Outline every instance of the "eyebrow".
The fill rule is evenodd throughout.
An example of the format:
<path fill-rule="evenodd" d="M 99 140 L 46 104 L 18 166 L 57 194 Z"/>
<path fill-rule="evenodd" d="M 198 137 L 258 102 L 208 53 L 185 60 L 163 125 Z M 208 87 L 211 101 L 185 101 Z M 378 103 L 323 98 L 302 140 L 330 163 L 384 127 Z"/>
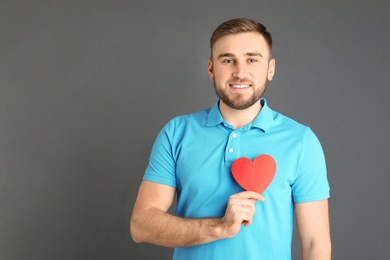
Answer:
<path fill-rule="evenodd" d="M 264 56 L 261 53 L 257 52 L 249 52 L 244 54 L 246 55 L 244 56 L 251 57 L 255 56 L 262 57 Z M 227 57 L 234 57 L 236 56 L 232 53 L 223 53 L 219 55 L 218 55 L 217 59 L 219 60 L 219 59 Z"/>

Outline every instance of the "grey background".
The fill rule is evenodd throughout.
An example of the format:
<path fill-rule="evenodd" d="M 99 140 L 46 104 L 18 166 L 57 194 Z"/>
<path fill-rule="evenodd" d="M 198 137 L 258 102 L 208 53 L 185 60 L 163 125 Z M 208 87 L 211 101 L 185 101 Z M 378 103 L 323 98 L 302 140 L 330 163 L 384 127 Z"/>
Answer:
<path fill-rule="evenodd" d="M 389 151 L 389 47 L 390 3 L 384 0 L 274 1 L 245 0 L 241 1 L 101 1 L 10 1 L 0 0 L 0 259 L 170 259 L 173 250 L 145 244 L 134 244 L 129 235 L 129 217 L 154 139 L 161 128 L 170 118 L 212 106 L 216 100 L 207 72 L 210 34 L 219 23 L 234 17 L 249 17 L 263 22 L 274 35 L 274 53 L 277 60 L 276 74 L 265 95 L 272 108 L 312 127 L 321 140 L 327 159 L 331 191 L 330 210 L 334 259 L 388 259 L 390 254 Z M 294 259 L 299 259 L 299 243 L 294 239 Z"/>

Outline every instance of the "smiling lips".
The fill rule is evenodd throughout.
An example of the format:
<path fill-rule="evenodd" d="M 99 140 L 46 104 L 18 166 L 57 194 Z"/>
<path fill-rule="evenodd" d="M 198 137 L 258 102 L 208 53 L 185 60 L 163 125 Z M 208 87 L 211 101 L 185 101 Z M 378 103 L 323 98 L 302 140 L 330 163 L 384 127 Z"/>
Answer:
<path fill-rule="evenodd" d="M 250 84 L 229 84 L 229 86 L 237 89 L 243 89 L 248 88 L 252 85 Z"/>

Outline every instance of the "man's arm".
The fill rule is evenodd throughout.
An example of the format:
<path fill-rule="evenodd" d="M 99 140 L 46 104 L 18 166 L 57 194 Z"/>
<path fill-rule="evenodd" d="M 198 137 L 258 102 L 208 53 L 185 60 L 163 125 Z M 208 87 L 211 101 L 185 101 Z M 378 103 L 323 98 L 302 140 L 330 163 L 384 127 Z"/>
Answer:
<path fill-rule="evenodd" d="M 207 243 L 212 241 L 235 236 L 238 232 L 242 224 L 247 225 L 251 224 L 253 215 L 255 214 L 255 205 L 256 200 L 264 201 L 263 197 L 259 194 L 254 192 L 242 192 L 231 196 L 229 200 L 225 215 L 223 218 L 188 219 L 182 218 L 166 213 L 173 201 L 175 193 L 175 188 L 147 181 L 143 181 L 141 184 L 131 218 L 130 225 L 130 230 L 132 237 L 135 242 L 145 242 L 168 247 L 181 247 Z"/>
<path fill-rule="evenodd" d="M 331 259 L 331 247 L 330 230 L 328 208 L 328 199 L 306 203 L 296 203 L 295 207 L 298 230 L 300 237 L 302 249 L 302 260 L 327 260 Z"/>

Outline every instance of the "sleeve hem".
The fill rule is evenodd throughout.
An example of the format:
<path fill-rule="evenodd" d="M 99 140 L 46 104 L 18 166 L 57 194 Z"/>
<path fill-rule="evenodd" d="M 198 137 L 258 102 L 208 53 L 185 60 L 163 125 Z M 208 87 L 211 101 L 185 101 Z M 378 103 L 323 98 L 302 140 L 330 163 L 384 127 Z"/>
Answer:
<path fill-rule="evenodd" d="M 152 182 L 169 186 L 176 188 L 177 186 L 175 180 L 168 179 L 163 177 L 153 175 L 145 175 L 143 178 L 143 180 L 151 181 Z"/>
<path fill-rule="evenodd" d="M 322 192 L 324 193 L 313 194 L 315 195 L 299 196 L 294 196 L 293 201 L 296 203 L 304 203 L 317 201 L 325 199 L 327 199 L 330 197 L 330 193 L 328 192 Z"/>

